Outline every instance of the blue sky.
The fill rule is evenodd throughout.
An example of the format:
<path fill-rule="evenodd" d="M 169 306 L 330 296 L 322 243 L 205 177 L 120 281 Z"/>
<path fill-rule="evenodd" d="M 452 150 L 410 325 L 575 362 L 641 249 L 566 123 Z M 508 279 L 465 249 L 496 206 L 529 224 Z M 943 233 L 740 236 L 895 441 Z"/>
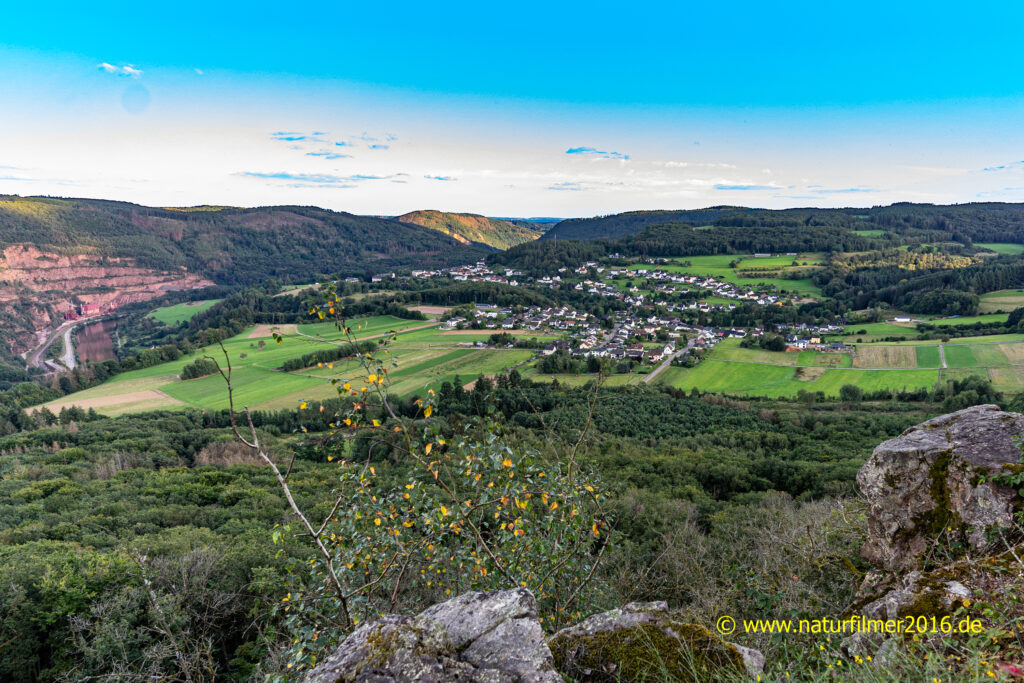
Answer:
<path fill-rule="evenodd" d="M 1024 201 L 1024 53 L 1018 48 L 1024 8 L 1020 3 L 890 3 L 849 3 L 463 3 L 220 3 L 177 2 L 137 7 L 52 3 L 44 13 L 27 3 L 5 8 L 0 36 L 0 193 L 106 197 L 159 205 L 303 203 L 362 213 L 394 214 L 418 208 L 471 211 L 496 215 L 588 215 L 643 208 L 685 208 L 727 203 L 775 207 L 885 204 L 894 201 Z"/>

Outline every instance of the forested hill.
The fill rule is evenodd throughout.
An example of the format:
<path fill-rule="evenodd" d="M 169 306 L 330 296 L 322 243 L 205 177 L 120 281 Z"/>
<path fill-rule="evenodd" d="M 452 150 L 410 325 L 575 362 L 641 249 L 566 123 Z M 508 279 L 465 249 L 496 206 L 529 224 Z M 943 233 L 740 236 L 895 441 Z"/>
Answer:
<path fill-rule="evenodd" d="M 442 234 L 394 221 L 310 207 L 286 206 L 252 208 L 200 207 L 189 209 L 157 208 L 116 201 L 0 196 L 0 251 L 13 244 L 31 244 L 61 254 L 85 253 L 132 258 L 139 267 L 165 270 L 185 266 L 189 271 L 221 284 L 253 284 L 275 277 L 287 280 L 302 279 L 338 272 L 363 275 L 367 270 L 378 272 L 406 266 L 428 267 L 467 262 L 480 257 L 486 251 Z"/>
<path fill-rule="evenodd" d="M 775 210 L 720 206 L 697 210 L 673 211 L 638 211 L 606 216 L 562 221 L 543 236 L 544 240 L 582 240 L 615 239 L 639 234 L 650 228 L 665 225 L 751 227 L 797 227 L 803 225 L 830 226 L 854 230 L 881 230 L 895 234 L 918 233 L 926 239 L 937 240 L 944 237 L 955 241 L 958 234 L 979 242 L 1019 242 L 1024 240 L 1024 204 L 978 203 L 945 206 L 928 204 L 899 203 L 890 206 L 869 208 L 819 209 L 814 208 Z"/>
<path fill-rule="evenodd" d="M 740 213 L 751 213 L 757 210 L 738 207 L 721 206 L 697 210 L 681 210 L 677 211 L 661 210 L 637 211 L 587 218 L 568 219 L 560 222 L 548 231 L 541 239 L 550 240 L 592 240 L 606 238 L 610 239 L 640 233 L 648 227 L 670 223 L 680 223 L 694 225 L 702 225 L 709 224 L 725 215 Z"/>
<path fill-rule="evenodd" d="M 462 243 L 484 245 L 493 249 L 503 250 L 522 243 L 532 241 L 541 236 L 539 232 L 504 220 L 489 218 L 477 214 L 450 213 L 433 210 L 421 210 L 398 216 L 395 220 L 402 223 L 421 226 L 452 237 Z"/>

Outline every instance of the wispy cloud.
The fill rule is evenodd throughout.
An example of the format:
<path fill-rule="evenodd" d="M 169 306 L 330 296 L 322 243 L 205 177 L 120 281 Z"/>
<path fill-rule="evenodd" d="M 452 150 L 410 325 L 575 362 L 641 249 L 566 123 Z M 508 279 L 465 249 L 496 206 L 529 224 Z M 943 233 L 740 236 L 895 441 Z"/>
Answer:
<path fill-rule="evenodd" d="M 1024 187 L 1005 187 L 999 190 L 984 191 L 976 194 L 976 198 L 988 198 L 1013 196 L 1016 197 L 1024 193 Z"/>
<path fill-rule="evenodd" d="M 352 155 L 333 152 L 326 150 L 307 152 L 305 156 L 319 157 L 328 160 L 332 160 L 346 158 L 352 158 Z"/>
<path fill-rule="evenodd" d="M 773 185 L 739 184 L 717 184 L 713 186 L 715 190 L 724 191 L 775 191 L 783 188 Z"/>
<path fill-rule="evenodd" d="M 733 164 L 720 162 L 699 162 L 677 161 L 662 161 L 653 163 L 668 168 L 702 168 L 725 169 L 734 169 L 737 167 Z"/>
<path fill-rule="evenodd" d="M 562 191 L 581 191 L 585 189 L 578 182 L 560 182 L 548 186 L 547 190 Z"/>
<path fill-rule="evenodd" d="M 599 150 L 593 147 L 576 147 L 567 149 L 565 154 L 570 155 L 575 155 L 601 159 L 608 159 L 629 160 L 630 156 L 617 152 Z"/>
<path fill-rule="evenodd" d="M 1013 170 L 1024 170 L 1024 161 L 1018 161 L 1002 165 L 983 168 L 982 170 L 986 172 L 995 172 Z"/>
<path fill-rule="evenodd" d="M 343 189 L 356 187 L 359 182 L 391 180 L 409 176 L 407 173 L 398 173 L 387 175 L 356 174 L 344 176 L 329 174 L 281 172 L 266 172 L 246 171 L 235 174 L 244 177 L 265 180 L 286 182 L 288 187 L 330 187 Z"/>
<path fill-rule="evenodd" d="M 424 178 L 429 180 L 444 181 L 449 182 L 458 180 L 458 178 L 452 176 L 438 175 L 425 175 Z"/>
<path fill-rule="evenodd" d="M 307 139 L 306 135 L 299 132 L 279 131 L 270 134 L 271 138 L 280 141 L 302 141 Z"/>
<path fill-rule="evenodd" d="M 193 70 L 197 75 L 202 76 L 204 75 L 204 71 L 202 69 L 198 68 L 194 68 Z"/>
<path fill-rule="evenodd" d="M 386 150 L 390 149 L 390 145 L 384 144 L 372 144 L 368 146 L 371 149 L 382 150 Z"/>
<path fill-rule="evenodd" d="M 833 194 L 849 194 L 872 193 L 876 193 L 880 191 L 872 188 L 857 187 L 852 188 L 836 188 L 832 189 L 828 188 L 812 189 L 811 191 L 816 194 L 822 195 Z"/>
<path fill-rule="evenodd" d="M 130 64 L 116 65 L 104 62 L 97 65 L 98 69 L 110 74 L 135 78 L 141 78 L 143 71 Z"/>

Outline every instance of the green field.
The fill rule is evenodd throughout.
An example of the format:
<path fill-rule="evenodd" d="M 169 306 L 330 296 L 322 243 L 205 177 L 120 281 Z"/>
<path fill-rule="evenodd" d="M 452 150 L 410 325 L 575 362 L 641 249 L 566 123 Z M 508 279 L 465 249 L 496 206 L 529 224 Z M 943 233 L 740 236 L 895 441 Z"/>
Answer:
<path fill-rule="evenodd" d="M 937 368 L 941 367 L 941 358 L 939 350 L 937 346 L 918 346 L 916 349 L 916 359 L 918 368 Z"/>
<path fill-rule="evenodd" d="M 931 388 L 938 382 L 938 370 L 874 370 L 803 368 L 722 361 L 707 359 L 692 369 L 670 368 L 655 380 L 688 391 L 695 387 L 702 391 L 718 392 L 742 395 L 777 397 L 793 397 L 802 389 L 811 392 L 823 391 L 827 396 L 837 396 L 842 385 L 851 384 L 869 392 L 881 390 Z"/>
<path fill-rule="evenodd" d="M 656 270 L 684 274 L 710 276 L 746 289 L 755 288 L 758 284 L 772 285 L 781 290 L 793 291 L 804 296 L 820 296 L 820 289 L 808 278 L 796 280 L 790 280 L 778 278 L 745 278 L 739 276 L 738 271 L 729 267 L 730 263 L 743 257 L 736 255 L 713 255 L 709 256 L 695 256 L 670 260 L 669 264 L 640 264 L 629 267 L 633 270 Z M 820 256 L 807 254 L 796 257 L 797 261 L 820 262 Z M 780 259 L 766 258 L 764 259 L 748 259 L 740 263 L 756 264 L 748 267 L 756 267 L 757 263 L 767 263 Z M 787 257 L 787 264 L 793 262 L 793 257 Z M 691 262 L 689 266 L 679 265 L 685 261 Z M 769 264 L 763 267 L 774 267 Z"/>
<path fill-rule="evenodd" d="M 156 309 L 150 312 L 148 316 L 158 321 L 167 325 L 176 325 L 189 320 L 197 314 L 207 310 L 223 299 L 212 299 L 210 300 L 186 302 Z"/>
<path fill-rule="evenodd" d="M 989 249 L 999 254 L 1010 255 L 1015 255 L 1024 254 L 1024 244 L 1008 243 L 976 243 L 976 246 Z"/>
<path fill-rule="evenodd" d="M 912 339 L 917 337 L 918 333 L 914 323 L 895 324 L 891 323 L 862 323 L 847 325 L 842 339 L 849 344 L 861 339 L 867 343 L 881 338 L 892 337 L 904 337 Z"/>
<path fill-rule="evenodd" d="M 1024 335 L 999 335 L 991 337 L 974 337 L 943 344 L 937 340 L 928 342 L 877 344 L 858 344 L 851 368 L 849 354 L 832 354 L 809 351 L 797 353 L 777 353 L 739 347 L 738 340 L 731 339 L 721 342 L 693 369 L 669 368 L 654 381 L 686 390 L 694 388 L 704 391 L 753 396 L 793 397 L 802 389 L 835 397 L 844 384 L 856 385 L 868 393 L 883 390 L 910 390 L 935 387 L 938 382 L 965 377 L 972 374 L 989 378 L 997 390 L 1011 394 L 1024 391 Z M 942 368 L 940 344 L 944 353 L 947 368 Z"/>
<path fill-rule="evenodd" d="M 860 236 L 867 237 L 879 237 L 885 234 L 885 231 L 881 229 L 867 229 L 865 230 L 853 230 L 852 232 Z"/>
<path fill-rule="evenodd" d="M 983 323 L 987 324 L 994 323 L 1005 323 L 1009 314 L 999 314 L 991 313 L 974 316 L 967 316 L 956 318 L 935 318 L 925 321 L 930 324 L 940 326 L 958 326 L 969 325 L 977 323 Z"/>
<path fill-rule="evenodd" d="M 236 407 L 247 406 L 258 410 L 291 408 L 305 401 L 336 397 L 336 387 L 330 383 L 331 378 L 349 382 L 362 376 L 355 361 L 341 361 L 330 367 L 313 367 L 286 373 L 279 369 L 285 361 L 317 350 L 334 348 L 336 343 L 315 340 L 291 332 L 285 327 L 283 344 L 274 344 L 265 325 L 248 329 L 223 343 L 233 367 L 232 376 Z M 530 350 L 474 348 L 476 338 L 485 339 L 493 332 L 486 331 L 464 335 L 447 333 L 431 327 L 399 333 L 385 360 L 393 393 L 398 396 L 417 394 L 458 377 L 464 385 L 483 375 L 494 375 L 522 363 L 533 355 Z M 62 398 L 46 405 L 57 412 L 62 406 L 73 405 L 95 409 L 102 414 L 115 415 L 154 409 L 182 409 L 187 407 L 214 410 L 228 407 L 224 380 L 218 374 L 182 382 L 179 377 L 183 367 L 197 358 L 210 355 L 223 365 L 223 355 L 218 347 L 201 349 L 194 355 L 160 365 L 124 373 L 103 384 Z M 437 324 L 380 316 L 349 321 L 356 338 L 378 337 L 393 329 Z M 329 324 L 298 325 L 299 332 L 320 335 L 329 340 L 339 338 L 340 333 Z"/>

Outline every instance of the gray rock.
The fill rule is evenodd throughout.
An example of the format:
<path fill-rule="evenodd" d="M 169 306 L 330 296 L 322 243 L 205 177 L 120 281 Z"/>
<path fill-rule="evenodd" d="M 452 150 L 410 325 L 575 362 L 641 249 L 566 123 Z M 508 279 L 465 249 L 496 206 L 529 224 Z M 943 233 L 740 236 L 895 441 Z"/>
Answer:
<path fill-rule="evenodd" d="M 725 642 L 716 634 L 701 626 L 685 622 L 672 615 L 664 602 L 632 603 L 622 608 L 591 616 L 578 624 L 561 630 L 548 640 L 558 670 L 569 678 L 601 683 L 658 680 L 667 677 L 672 680 L 691 680 L 694 675 L 711 677 L 716 673 L 739 673 L 747 671 L 752 675 L 759 673 L 758 666 L 763 667 L 763 657 L 758 651 L 748 650 L 745 657 L 737 646 Z"/>
<path fill-rule="evenodd" d="M 487 633 L 503 622 L 511 619 L 530 618 L 536 619 L 538 614 L 536 602 L 531 592 L 524 588 L 519 589 L 487 592 L 470 592 L 431 607 L 422 612 L 422 616 L 432 619 L 445 627 L 455 647 L 459 648 Z"/>
<path fill-rule="evenodd" d="M 553 659 L 538 619 L 535 599 L 527 589 L 469 593 L 432 607 L 415 617 L 388 615 L 375 622 L 362 625 L 346 638 L 333 654 L 303 678 L 306 683 L 399 683 L 407 681 L 489 683 L 561 683 L 562 679 L 554 670 Z"/>
<path fill-rule="evenodd" d="M 765 657 L 760 651 L 734 643 L 727 643 L 739 652 L 742 657 L 744 666 L 748 674 L 753 677 L 759 676 L 764 671 Z"/>
<path fill-rule="evenodd" d="M 1009 488 L 979 481 L 980 477 L 1004 472 L 1004 465 L 1018 463 L 1021 455 L 1012 437 L 1024 433 L 1024 415 L 1002 411 L 996 405 L 981 405 L 938 417 L 911 428 L 898 437 L 880 444 L 857 476 L 858 485 L 869 503 L 868 536 L 862 555 L 877 566 L 889 570 L 913 570 L 924 564 L 938 536 L 944 533 L 951 539 L 962 539 L 976 550 L 985 547 L 985 530 L 993 526 L 1006 527 L 1011 525 L 1016 492 Z"/>
<path fill-rule="evenodd" d="M 461 666 L 451 659 L 454 649 L 443 627 L 433 622 L 395 615 L 388 615 L 375 622 L 362 625 L 347 637 L 331 656 L 305 676 L 304 683 L 333 683 L 403 681 L 441 682 L 452 679 L 465 671 L 455 672 Z"/>
<path fill-rule="evenodd" d="M 555 672 L 552 654 L 546 643 L 544 632 L 536 618 L 522 618 L 504 621 L 470 644 L 460 655 L 463 660 L 481 669 L 493 669 L 513 675 L 520 683 L 561 683 L 562 677 Z"/>

